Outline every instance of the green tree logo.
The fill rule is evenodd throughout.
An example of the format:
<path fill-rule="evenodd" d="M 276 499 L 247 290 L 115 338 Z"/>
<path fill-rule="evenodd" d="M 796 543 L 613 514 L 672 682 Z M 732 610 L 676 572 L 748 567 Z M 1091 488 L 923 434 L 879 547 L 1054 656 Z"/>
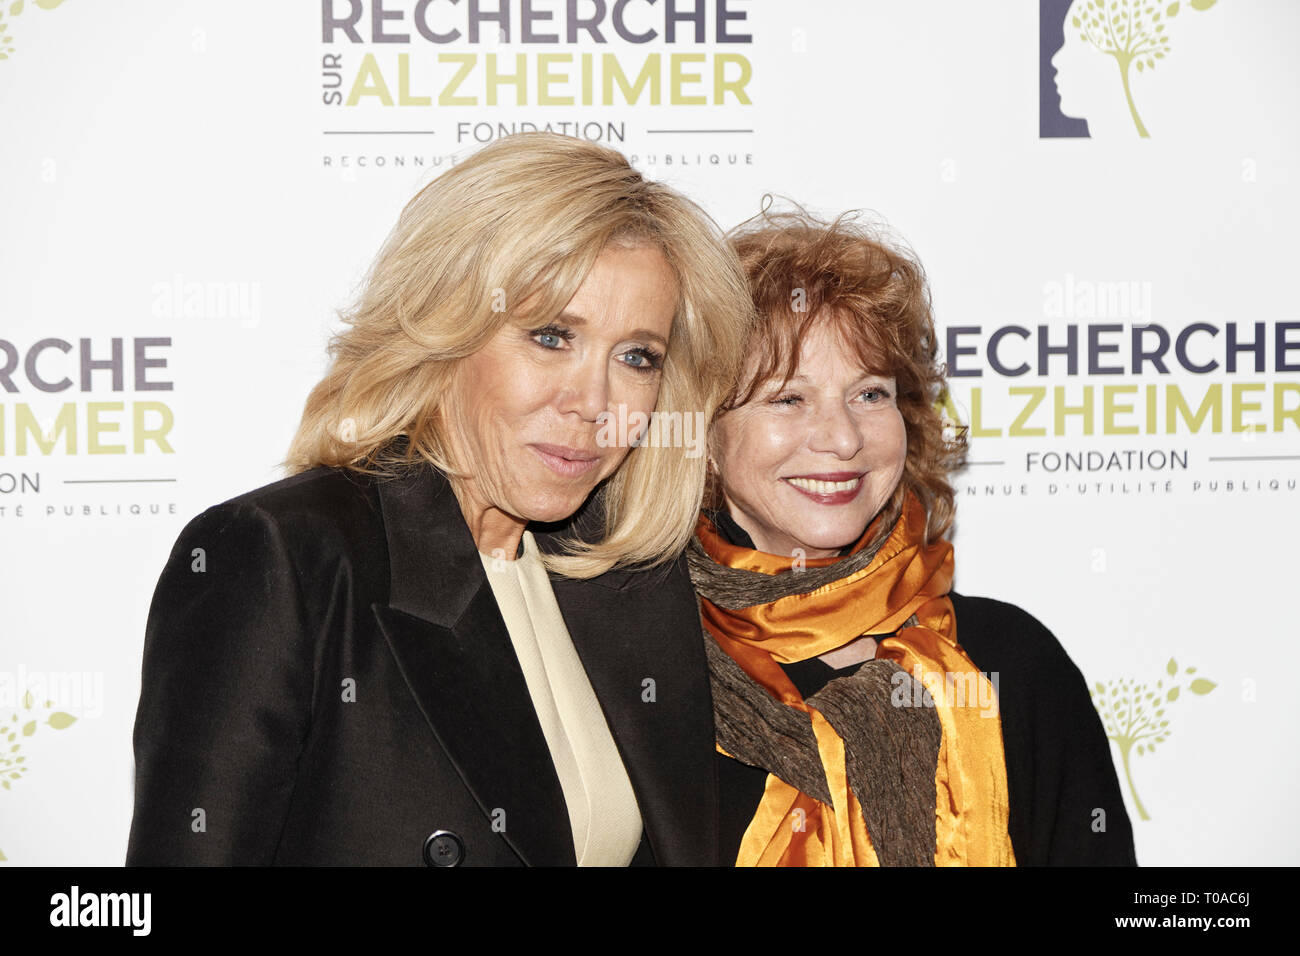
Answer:
<path fill-rule="evenodd" d="M 4 19 L 6 15 L 12 19 L 22 14 L 26 6 L 26 0 L 14 0 L 7 4 L 7 11 L 4 2 L 0 0 L 0 60 L 8 59 L 14 51 L 12 44 L 13 38 L 9 33 L 10 25 Z M 53 10 L 62 4 L 65 0 L 33 0 L 35 6 L 45 10 Z"/>
<path fill-rule="evenodd" d="M 1167 707 L 1180 699 L 1183 686 L 1178 681 L 1178 666 L 1172 657 L 1166 667 L 1171 686 L 1166 690 L 1164 677 L 1157 681 L 1153 689 L 1147 683 L 1136 684 L 1130 679 L 1121 679 L 1105 684 L 1099 681 L 1089 690 L 1093 703 L 1102 719 L 1107 737 L 1118 745 L 1126 778 L 1132 798 L 1142 820 L 1151 819 L 1137 795 L 1131 773 L 1131 757 L 1152 753 L 1170 735 L 1170 720 L 1165 716 Z M 1218 685 L 1206 679 L 1195 676 L 1185 687 L 1192 693 L 1203 697 Z M 1195 666 L 1182 671 L 1189 678 L 1197 672 Z"/>
<path fill-rule="evenodd" d="M 25 756 L 19 754 L 24 739 L 33 736 L 40 725 L 48 726 L 55 730 L 67 729 L 76 721 L 76 717 L 58 710 L 44 715 L 37 713 L 31 693 L 27 690 L 22 699 L 21 706 L 26 713 L 20 715 L 16 713 L 11 714 L 10 721 L 0 728 L 0 786 L 5 790 L 12 790 L 12 784 L 24 778 L 30 767 Z M 46 711 L 53 707 L 53 701 L 46 701 L 42 709 Z M 0 850 L 0 862 L 7 859 Z"/>
<path fill-rule="evenodd" d="M 1170 51 L 1170 42 L 1166 29 L 1167 23 L 1178 15 L 1182 4 L 1179 0 L 1169 4 L 1162 13 L 1157 8 L 1161 0 L 1088 0 L 1076 4 L 1070 24 L 1080 32 L 1081 38 L 1101 52 L 1114 57 L 1118 65 L 1130 114 L 1140 136 L 1148 139 L 1149 134 L 1138 113 L 1130 86 L 1130 67 L 1136 65 L 1138 72 L 1155 69 L 1158 60 L 1164 59 Z M 1190 7 L 1198 11 L 1209 10 L 1218 0 L 1189 0 Z"/>

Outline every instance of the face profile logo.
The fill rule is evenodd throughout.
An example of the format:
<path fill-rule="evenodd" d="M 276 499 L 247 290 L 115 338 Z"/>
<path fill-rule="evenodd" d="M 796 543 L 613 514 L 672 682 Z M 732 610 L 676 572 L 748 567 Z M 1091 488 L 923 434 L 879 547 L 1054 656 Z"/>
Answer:
<path fill-rule="evenodd" d="M 10 34 L 12 24 L 4 19 L 6 15 L 11 19 L 15 18 L 21 14 L 26 6 L 26 0 L 12 0 L 11 2 L 0 4 L 0 60 L 8 59 L 15 49 L 12 44 L 13 38 Z M 65 0 L 33 0 L 34 5 L 45 10 L 53 10 L 62 4 Z"/>
<path fill-rule="evenodd" d="M 1171 37 L 1176 25 L 1188 18 L 1184 10 L 1205 11 L 1216 5 L 1214 0 L 1040 0 L 1040 138 L 1091 137 L 1116 132 L 1150 138 L 1140 107 L 1143 89 L 1136 83 L 1138 77 L 1151 75 L 1178 45 Z"/>

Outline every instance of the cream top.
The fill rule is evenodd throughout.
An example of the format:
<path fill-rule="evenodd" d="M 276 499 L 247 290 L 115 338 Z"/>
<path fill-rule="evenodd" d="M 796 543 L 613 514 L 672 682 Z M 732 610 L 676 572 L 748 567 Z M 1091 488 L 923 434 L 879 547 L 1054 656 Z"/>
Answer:
<path fill-rule="evenodd" d="M 479 553 L 519 662 L 561 785 L 571 824 L 578 866 L 626 866 L 639 847 L 643 826 L 635 795 L 597 699 L 569 635 L 532 533 L 523 531 L 523 555 L 512 562 Z"/>

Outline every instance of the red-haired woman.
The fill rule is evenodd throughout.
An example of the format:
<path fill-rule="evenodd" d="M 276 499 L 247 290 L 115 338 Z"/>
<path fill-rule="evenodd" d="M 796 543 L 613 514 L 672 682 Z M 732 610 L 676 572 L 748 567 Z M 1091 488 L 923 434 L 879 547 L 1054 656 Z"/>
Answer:
<path fill-rule="evenodd" d="M 740 865 L 952 865 L 1135 864 L 1132 836 L 1106 740 L 1080 673 L 1050 631 L 1015 605 L 953 592 L 954 549 L 945 536 L 953 521 L 955 495 L 947 477 L 962 463 L 964 446 L 945 437 L 936 402 L 944 385 L 923 273 L 917 261 L 845 218 L 828 225 L 798 212 L 762 215 L 730 236 L 748 276 L 759 322 L 746 347 L 749 363 L 711 428 L 707 498 L 689 553 L 707 634 L 720 762 L 722 856 Z"/>

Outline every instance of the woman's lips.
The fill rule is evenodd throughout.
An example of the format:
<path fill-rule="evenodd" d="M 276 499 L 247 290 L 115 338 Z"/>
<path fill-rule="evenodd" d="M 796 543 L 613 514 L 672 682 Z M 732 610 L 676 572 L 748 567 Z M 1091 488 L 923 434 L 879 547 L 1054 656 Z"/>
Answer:
<path fill-rule="evenodd" d="M 580 477 L 595 468 L 599 462 L 599 456 L 595 453 L 565 446 L 544 444 L 531 444 L 527 446 L 534 451 L 545 465 L 558 475 L 567 478 Z"/>
<path fill-rule="evenodd" d="M 857 472 L 837 472 L 787 477 L 783 480 L 802 495 L 820 504 L 831 505 L 847 504 L 857 498 L 863 486 L 865 473 Z"/>

